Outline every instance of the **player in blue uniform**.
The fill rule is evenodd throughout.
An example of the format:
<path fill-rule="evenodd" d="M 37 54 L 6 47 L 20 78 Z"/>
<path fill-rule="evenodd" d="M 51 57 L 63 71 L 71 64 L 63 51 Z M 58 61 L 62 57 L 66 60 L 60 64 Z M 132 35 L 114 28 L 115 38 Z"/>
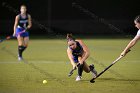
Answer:
<path fill-rule="evenodd" d="M 128 50 L 130 50 L 130 48 L 132 48 L 138 41 L 139 39 L 140 41 L 140 15 L 139 15 L 134 19 L 135 27 L 138 28 L 138 31 L 135 37 L 131 40 L 123 51 L 120 55 L 121 56 L 125 56 L 126 55 Z"/>
<path fill-rule="evenodd" d="M 27 12 L 27 7 L 25 5 L 21 5 L 20 10 L 21 13 L 18 15 L 17 15 L 15 19 L 14 30 L 13 36 L 16 36 L 18 41 L 18 60 L 22 60 L 23 59 L 22 56 L 23 51 L 27 48 L 29 40 L 29 33 L 26 31 L 31 28 L 32 24 L 31 20 L 31 16 L 25 12 Z"/>
<path fill-rule="evenodd" d="M 72 36 L 72 34 L 67 34 L 67 40 L 68 46 L 67 53 L 71 63 L 73 67 L 74 70 L 76 66 L 78 69 L 78 76 L 76 77 L 76 81 L 82 80 L 81 79 L 83 70 L 88 73 L 91 71 L 94 77 L 98 76 L 97 75 L 97 71 L 95 69 L 93 64 L 89 66 L 87 65 L 86 60 L 89 56 L 90 54 L 89 55 L 89 50 L 87 46 L 84 44 L 82 40 L 75 40 Z"/>

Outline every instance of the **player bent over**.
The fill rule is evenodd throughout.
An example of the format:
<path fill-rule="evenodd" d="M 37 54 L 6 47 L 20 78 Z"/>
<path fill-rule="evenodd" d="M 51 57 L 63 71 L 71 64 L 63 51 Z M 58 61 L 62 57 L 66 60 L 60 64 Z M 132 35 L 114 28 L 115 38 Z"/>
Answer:
<path fill-rule="evenodd" d="M 67 51 L 68 58 L 69 58 L 71 63 L 73 67 L 74 70 L 76 66 L 78 69 L 78 75 L 76 79 L 76 81 L 80 81 L 82 77 L 82 74 L 83 70 L 87 73 L 91 72 L 93 75 L 93 77 L 96 77 L 97 75 L 97 71 L 96 71 L 94 66 L 93 64 L 89 66 L 87 65 L 86 60 L 89 56 L 90 54 L 89 55 L 89 50 L 87 46 L 84 44 L 82 40 L 75 40 L 72 36 L 72 34 L 67 34 L 67 42 L 68 46 Z"/>

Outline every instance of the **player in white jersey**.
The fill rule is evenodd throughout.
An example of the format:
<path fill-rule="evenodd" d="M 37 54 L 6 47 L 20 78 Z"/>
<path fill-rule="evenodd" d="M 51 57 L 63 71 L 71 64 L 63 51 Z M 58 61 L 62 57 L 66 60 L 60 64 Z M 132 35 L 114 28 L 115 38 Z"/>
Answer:
<path fill-rule="evenodd" d="M 125 56 L 127 53 L 128 50 L 129 52 L 130 48 L 131 48 L 136 44 L 139 39 L 140 41 L 140 15 L 139 15 L 134 19 L 135 27 L 139 29 L 135 37 L 131 40 L 123 51 L 120 56 Z"/>

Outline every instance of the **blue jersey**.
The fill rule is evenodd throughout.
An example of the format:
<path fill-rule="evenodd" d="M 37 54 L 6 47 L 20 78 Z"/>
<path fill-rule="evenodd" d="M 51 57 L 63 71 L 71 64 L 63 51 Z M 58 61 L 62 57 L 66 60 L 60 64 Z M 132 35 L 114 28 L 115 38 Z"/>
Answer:
<path fill-rule="evenodd" d="M 79 56 L 83 56 L 82 55 L 84 51 L 83 52 L 83 47 L 81 46 L 79 42 L 76 41 L 76 46 L 77 46 L 75 50 L 74 48 L 74 50 L 70 48 L 72 52 L 74 62 L 77 63 L 79 62 L 78 59 Z"/>
<path fill-rule="evenodd" d="M 29 37 L 29 33 L 27 31 L 23 32 L 21 31 L 23 31 L 27 28 L 28 24 L 28 15 L 27 13 L 24 19 L 21 15 L 22 14 L 19 14 L 19 18 L 18 25 L 16 29 L 16 36 L 19 37 L 17 36 L 25 37 Z"/>
<path fill-rule="evenodd" d="M 28 15 L 27 13 L 24 19 L 21 15 L 20 13 L 19 16 L 18 26 L 22 28 L 26 28 L 28 25 Z"/>
<path fill-rule="evenodd" d="M 72 50 L 71 48 L 72 52 L 72 55 L 75 56 L 81 56 L 83 52 L 83 49 L 79 42 L 76 41 L 76 47 L 77 45 L 76 49 Z"/>

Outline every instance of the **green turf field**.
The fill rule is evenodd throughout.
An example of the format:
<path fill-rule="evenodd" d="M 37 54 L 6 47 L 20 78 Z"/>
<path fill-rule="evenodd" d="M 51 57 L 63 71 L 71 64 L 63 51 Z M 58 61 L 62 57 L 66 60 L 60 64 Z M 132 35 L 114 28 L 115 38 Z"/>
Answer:
<path fill-rule="evenodd" d="M 88 74 L 84 72 L 82 80 L 79 82 L 75 82 L 75 78 L 77 74 L 76 72 L 70 77 L 67 76 L 72 67 L 70 64 L 66 54 L 67 45 L 65 40 L 61 39 L 31 39 L 28 49 L 24 53 L 25 62 L 21 62 L 17 61 L 17 40 L 11 40 L 0 43 L 0 93 L 139 93 L 140 91 L 140 41 L 135 45 L 130 53 L 116 64 L 112 66 L 110 70 L 105 72 L 103 75 L 98 78 L 94 84 L 91 84 L 89 81 L 92 77 L 91 73 Z M 131 39 L 82 39 L 86 43 L 90 50 L 90 57 L 87 61 L 88 64 L 95 63 L 96 68 L 98 72 L 100 72 L 120 55 L 121 52 L 130 40 Z M 47 84 L 43 84 L 42 82 L 45 78 L 48 82 Z"/>

